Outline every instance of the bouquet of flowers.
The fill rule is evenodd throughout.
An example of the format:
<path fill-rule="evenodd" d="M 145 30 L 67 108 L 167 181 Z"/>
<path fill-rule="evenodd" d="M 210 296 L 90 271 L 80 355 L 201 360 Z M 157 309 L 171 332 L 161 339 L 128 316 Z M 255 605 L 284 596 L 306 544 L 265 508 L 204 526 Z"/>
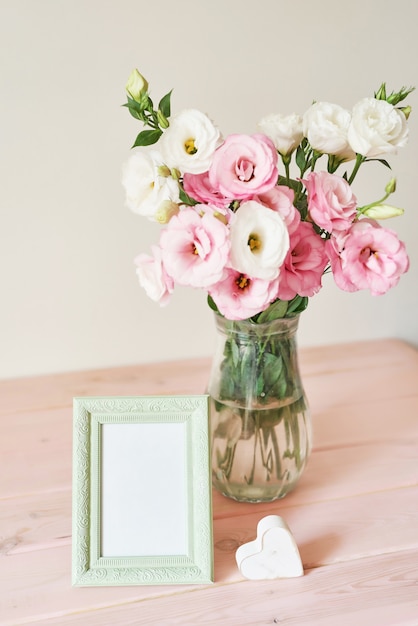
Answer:
<path fill-rule="evenodd" d="M 362 98 L 351 111 L 327 102 L 314 102 L 303 115 L 273 114 L 261 119 L 254 134 L 231 134 L 225 138 L 207 115 L 196 109 L 183 110 L 171 117 L 171 91 L 165 95 L 155 109 L 146 79 L 135 69 L 127 82 L 127 109 L 144 127 L 134 141 L 134 152 L 122 170 L 128 208 L 162 225 L 159 241 L 148 254 L 140 254 L 136 259 L 139 282 L 154 301 L 166 306 L 176 284 L 204 289 L 223 337 L 214 359 L 208 391 L 211 398 L 212 458 L 213 483 L 221 492 L 238 500 L 261 501 L 284 496 L 297 482 L 310 452 L 310 426 L 308 406 L 299 375 L 294 337 L 299 315 L 306 307 L 309 299 L 321 289 L 323 273 L 330 272 L 339 288 L 351 292 L 368 288 L 373 295 L 383 294 L 396 285 L 410 264 L 405 246 L 393 230 L 381 226 L 378 221 L 404 213 L 386 202 L 397 186 L 392 177 L 377 201 L 361 206 L 351 188 L 361 165 L 376 160 L 389 168 L 386 158 L 407 143 L 410 106 L 400 106 L 412 89 L 388 93 L 383 83 L 373 97 Z M 299 173 L 291 178 L 291 167 Z"/>
<path fill-rule="evenodd" d="M 397 186 L 394 177 L 389 181 L 381 198 L 365 206 L 360 205 L 351 187 L 361 165 L 376 160 L 390 168 L 386 159 L 407 143 L 410 106 L 399 106 L 413 89 L 404 88 L 388 94 L 384 83 L 373 96 L 360 100 L 350 112 L 336 104 L 315 101 L 302 116 L 275 114 L 262 118 L 255 134 L 231 134 L 225 138 L 207 115 L 196 109 L 183 110 L 171 117 L 171 92 L 167 93 L 155 108 L 150 96 L 148 81 L 135 69 L 127 82 L 127 108 L 146 128 L 139 133 L 134 144 L 134 151 L 124 167 L 122 177 L 128 208 L 163 225 L 160 238 L 149 254 L 140 254 L 136 259 L 138 279 L 150 297 L 161 305 L 167 305 L 176 283 L 205 290 L 211 307 L 229 320 L 250 320 L 257 323 L 294 315 L 306 308 L 309 298 L 321 290 L 323 273 L 331 271 L 337 286 L 346 291 L 369 289 L 372 295 L 381 295 L 396 285 L 409 264 L 405 246 L 394 231 L 380 225 L 378 221 L 403 214 L 402 210 L 386 203 Z M 301 175 L 290 178 L 292 158 Z"/>

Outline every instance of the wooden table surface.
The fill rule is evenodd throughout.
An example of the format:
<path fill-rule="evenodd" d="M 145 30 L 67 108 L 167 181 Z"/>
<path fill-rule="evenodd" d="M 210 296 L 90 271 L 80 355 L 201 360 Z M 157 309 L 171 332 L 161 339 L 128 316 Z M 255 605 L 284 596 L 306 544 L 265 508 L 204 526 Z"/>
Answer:
<path fill-rule="evenodd" d="M 83 626 L 172 625 L 245 625 L 418 626 L 418 351 L 397 339 L 300 350 L 300 365 L 313 416 L 314 448 L 307 469 L 295 491 L 282 500 L 267 504 L 242 504 L 213 493 L 215 582 L 211 585 L 150 586 L 75 588 L 71 586 L 71 523 L 72 397 L 87 395 L 152 395 L 204 393 L 210 365 L 209 359 L 203 359 L 0 381 L 0 625 L 32 624 L 44 626 L 78 624 Z M 243 579 L 235 564 L 235 552 L 239 545 L 254 539 L 257 522 L 267 514 L 280 515 L 289 525 L 300 549 L 305 575 L 300 578 L 256 582 Z"/>

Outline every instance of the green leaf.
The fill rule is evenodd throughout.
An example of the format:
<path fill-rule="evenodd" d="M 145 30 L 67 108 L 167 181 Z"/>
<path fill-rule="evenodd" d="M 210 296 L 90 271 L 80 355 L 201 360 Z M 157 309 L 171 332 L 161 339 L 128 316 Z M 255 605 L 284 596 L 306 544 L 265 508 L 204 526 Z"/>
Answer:
<path fill-rule="evenodd" d="M 288 393 L 286 377 L 282 374 L 277 381 L 271 389 L 269 389 L 268 393 L 271 398 L 285 398 Z"/>
<path fill-rule="evenodd" d="M 307 196 L 305 195 L 299 195 L 295 201 L 294 200 L 294 205 L 298 210 L 300 213 L 303 220 L 306 220 L 308 213 L 308 209 Z"/>
<path fill-rule="evenodd" d="M 198 202 L 189 196 L 184 190 L 185 189 L 180 188 L 179 193 L 179 197 L 182 203 L 191 206 L 198 204 Z"/>
<path fill-rule="evenodd" d="M 303 297 L 298 295 L 289 302 L 289 304 L 287 312 L 287 316 L 294 315 L 300 313 L 306 309 L 308 305 L 309 299 L 308 297 Z"/>
<path fill-rule="evenodd" d="M 256 396 L 259 397 L 260 397 L 264 390 L 264 381 L 263 374 L 264 373 L 260 372 L 257 378 L 256 383 Z"/>
<path fill-rule="evenodd" d="M 171 114 L 171 98 L 172 90 L 166 94 L 160 101 L 158 107 L 159 109 L 163 114 L 166 118 L 169 118 Z"/>
<path fill-rule="evenodd" d="M 121 106 L 127 107 L 131 110 L 136 111 L 140 114 L 144 109 L 144 107 L 138 102 L 129 97 L 127 99 L 127 103 L 125 103 Z"/>
<path fill-rule="evenodd" d="M 392 169 L 389 163 L 384 159 L 366 159 L 367 162 L 377 161 L 381 163 L 385 166 L 390 169 Z"/>
<path fill-rule="evenodd" d="M 217 306 L 212 297 L 208 294 L 207 299 L 208 306 L 214 311 L 218 313 L 219 313 L 219 311 Z"/>
<path fill-rule="evenodd" d="M 304 172 L 306 168 L 306 158 L 304 150 L 301 146 L 298 146 L 297 150 L 296 151 L 296 158 L 295 156 L 296 163 L 301 172 Z"/>
<path fill-rule="evenodd" d="M 152 145 L 158 141 L 162 134 L 162 132 L 159 128 L 154 130 L 146 130 L 139 133 L 132 147 L 139 147 Z"/>
<path fill-rule="evenodd" d="M 244 345 L 241 351 L 241 380 L 243 381 L 250 380 L 252 372 L 254 357 L 254 348 L 250 345 Z"/>
<path fill-rule="evenodd" d="M 263 369 L 266 391 L 274 386 L 282 375 L 283 361 L 281 356 L 276 356 L 270 353 L 266 353 L 264 356 L 264 362 Z"/>
<path fill-rule="evenodd" d="M 279 299 L 272 303 L 265 311 L 261 312 L 257 319 L 257 323 L 262 323 L 269 322 L 276 319 L 280 319 L 285 317 L 288 307 L 288 302 Z"/>
<path fill-rule="evenodd" d="M 129 108 L 129 111 L 132 117 L 143 122 L 144 122 L 143 115 L 139 113 L 133 109 Z"/>
<path fill-rule="evenodd" d="M 239 360 L 239 348 L 236 342 L 234 341 L 231 342 L 232 356 L 233 364 L 235 368 L 238 366 Z"/>
<path fill-rule="evenodd" d="M 138 106 L 132 106 L 128 103 L 126 103 L 121 106 L 128 108 L 130 114 L 136 119 L 144 122 L 144 115 L 141 110 Z"/>
<path fill-rule="evenodd" d="M 222 373 L 220 381 L 220 387 L 219 391 L 220 395 L 220 399 L 229 400 L 232 398 L 235 398 L 236 394 L 235 385 L 234 387 L 235 382 L 230 368 L 226 368 Z"/>
<path fill-rule="evenodd" d="M 283 176 L 279 176 L 278 179 L 277 184 L 279 185 L 286 186 L 294 190 L 295 194 L 299 194 L 302 191 L 303 187 L 302 183 L 293 179 L 287 179 L 287 178 Z"/>

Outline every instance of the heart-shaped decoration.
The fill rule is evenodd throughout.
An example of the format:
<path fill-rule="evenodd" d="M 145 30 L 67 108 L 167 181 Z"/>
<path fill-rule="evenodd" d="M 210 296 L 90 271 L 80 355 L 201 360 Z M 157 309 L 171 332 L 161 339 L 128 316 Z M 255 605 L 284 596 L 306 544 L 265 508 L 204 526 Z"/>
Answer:
<path fill-rule="evenodd" d="M 255 540 L 242 545 L 236 550 L 236 559 L 239 570 L 245 578 L 254 580 L 297 577 L 305 574 L 297 545 L 286 522 L 280 516 L 270 515 L 261 519 L 257 526 L 257 536 Z"/>

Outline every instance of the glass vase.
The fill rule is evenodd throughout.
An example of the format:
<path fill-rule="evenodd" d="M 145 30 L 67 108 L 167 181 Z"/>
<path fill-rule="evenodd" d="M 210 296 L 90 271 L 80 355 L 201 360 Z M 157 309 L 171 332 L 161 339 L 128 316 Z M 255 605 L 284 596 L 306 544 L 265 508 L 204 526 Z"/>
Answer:
<path fill-rule="evenodd" d="M 304 469 L 311 450 L 311 423 L 309 410 L 299 371 L 296 338 L 299 316 L 280 319 L 260 324 L 247 321 L 230 321 L 215 313 L 217 341 L 208 388 L 211 407 L 212 480 L 214 487 L 224 495 L 238 501 L 253 502 L 266 502 L 281 498 L 294 488 Z"/>

